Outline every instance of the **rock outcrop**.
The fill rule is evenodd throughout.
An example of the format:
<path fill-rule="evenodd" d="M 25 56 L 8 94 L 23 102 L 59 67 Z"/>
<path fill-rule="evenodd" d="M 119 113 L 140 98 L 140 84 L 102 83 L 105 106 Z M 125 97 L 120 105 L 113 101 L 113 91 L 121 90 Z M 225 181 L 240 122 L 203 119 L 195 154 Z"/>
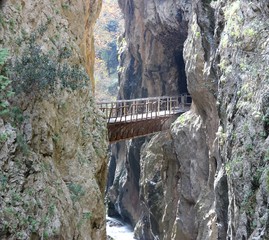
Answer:
<path fill-rule="evenodd" d="M 219 64 L 220 70 L 218 98 L 219 108 L 219 115 L 221 120 L 218 134 L 221 159 L 224 164 L 228 182 L 228 196 L 229 200 L 228 213 L 228 228 L 227 235 L 234 239 L 265 239 L 269 237 L 269 197 L 269 181 L 268 174 L 269 170 L 268 153 L 268 106 L 269 82 L 268 66 L 269 60 L 268 55 L 269 49 L 268 26 L 269 6 L 268 1 L 256 1 L 249 3 L 242 1 L 232 1 L 221 9 L 224 14 L 224 19 L 225 25 L 220 40 L 219 49 Z"/>
<path fill-rule="evenodd" d="M 101 6 L 101 1 L 90 1 L 82 0 L 73 2 L 69 1 L 46 1 L 33 0 L 29 1 L 0 1 L 0 47 L 9 49 L 9 61 L 5 66 L 15 94 L 9 101 L 5 113 L 1 112 L 0 127 L 0 239 L 106 239 L 105 224 L 105 207 L 103 202 L 106 180 L 106 154 L 107 142 L 105 123 L 95 106 L 92 92 L 93 84 L 92 70 L 94 58 L 92 28 Z"/>
<path fill-rule="evenodd" d="M 125 52 L 122 56 L 121 90 L 120 96 L 125 98 L 177 94 L 181 92 L 178 82 L 183 82 L 169 71 L 175 67 L 171 61 L 181 54 L 177 51 L 170 55 L 177 48 L 184 53 L 185 68 L 188 88 L 193 100 L 191 111 L 183 115 L 172 125 L 170 133 L 162 133 L 152 138 L 142 149 L 136 157 L 140 163 L 139 191 L 141 214 L 135 228 L 137 239 L 265 239 L 269 238 L 268 215 L 269 204 L 268 157 L 268 61 L 269 41 L 268 27 L 269 7 L 266 0 L 247 2 L 242 0 L 220 1 L 139 1 L 131 0 L 120 2 L 126 15 Z M 148 66 L 155 66 L 161 64 L 146 80 Z M 163 89 L 164 81 L 160 76 L 164 76 L 167 81 Z M 170 67 L 162 73 L 166 63 Z M 130 158 L 126 155 L 126 162 Z"/>
<path fill-rule="evenodd" d="M 180 177 L 180 173 L 179 166 L 174 149 L 173 148 L 171 135 L 168 133 L 164 134 L 159 134 L 153 137 L 150 142 L 145 145 L 142 151 L 141 158 L 143 162 L 141 161 L 140 193 L 142 205 L 141 217 L 136 225 L 135 232 L 137 239 L 153 239 L 157 237 L 160 239 L 171 239 L 173 224 L 173 220 L 176 216 L 177 201 L 179 196 L 178 189 L 178 180 Z"/>
<path fill-rule="evenodd" d="M 138 97 L 148 97 L 164 95 L 175 95 L 179 93 L 187 93 L 183 56 L 183 44 L 187 36 L 187 20 L 184 12 L 190 11 L 191 5 L 186 3 L 183 10 L 181 5 L 172 1 L 141 1 L 135 0 L 121 1 L 119 3 L 124 15 L 126 29 L 122 40 L 122 46 L 125 51 L 121 54 L 120 71 L 120 98 L 127 99 Z"/>
<path fill-rule="evenodd" d="M 140 163 L 139 159 L 141 146 L 144 142 L 143 139 L 136 140 L 138 141 L 131 142 L 125 144 L 124 142 L 115 144 L 112 145 L 111 150 L 112 154 L 110 158 L 109 165 L 109 170 L 107 190 L 108 216 L 114 216 L 121 217 L 125 221 L 129 223 L 134 227 L 140 216 L 139 186 L 140 172 Z"/>
<path fill-rule="evenodd" d="M 119 68 L 120 88 L 119 98 L 124 99 L 159 96 L 164 95 L 176 95 L 179 93 L 187 93 L 186 80 L 183 57 L 183 44 L 187 36 L 187 20 L 179 4 L 171 1 L 159 3 L 152 1 L 140 1 L 119 1 L 120 6 L 124 14 L 126 31 L 120 40 L 120 64 Z M 134 227 L 140 215 L 139 188 L 139 183 L 140 169 L 139 165 L 140 159 L 140 148 L 144 142 L 144 138 L 116 144 L 112 149 L 113 158 L 117 159 L 117 168 L 114 185 L 108 192 L 108 200 L 111 207 L 111 214 L 116 209 L 124 219 L 128 219 Z M 190 10 L 190 5 L 186 4 L 185 7 L 186 12 Z M 128 185 L 128 192 L 125 191 L 125 185 Z M 156 12 L 156 8 L 161 11 Z"/>

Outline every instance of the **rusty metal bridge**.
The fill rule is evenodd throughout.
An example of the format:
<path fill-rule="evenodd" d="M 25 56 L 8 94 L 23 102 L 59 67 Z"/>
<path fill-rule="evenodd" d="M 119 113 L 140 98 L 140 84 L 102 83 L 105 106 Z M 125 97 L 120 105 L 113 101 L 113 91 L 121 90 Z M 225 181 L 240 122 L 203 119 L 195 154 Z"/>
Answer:
<path fill-rule="evenodd" d="M 97 104 L 99 108 L 104 114 L 107 121 L 109 142 L 114 142 L 142 136 L 169 129 L 172 122 L 180 115 L 190 109 L 191 101 L 191 96 L 184 94 L 183 95 L 171 97 L 166 96 L 136 99 L 126 100 L 121 100 L 110 102 L 98 102 Z"/>

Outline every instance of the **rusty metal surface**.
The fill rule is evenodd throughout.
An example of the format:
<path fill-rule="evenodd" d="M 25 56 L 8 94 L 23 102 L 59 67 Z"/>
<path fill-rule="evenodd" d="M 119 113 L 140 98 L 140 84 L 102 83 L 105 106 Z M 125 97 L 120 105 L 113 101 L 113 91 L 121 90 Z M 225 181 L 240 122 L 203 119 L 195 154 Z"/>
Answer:
<path fill-rule="evenodd" d="M 167 130 L 170 128 L 171 124 L 180 114 L 176 115 L 170 116 L 157 118 L 153 119 L 143 120 L 132 122 L 130 122 L 108 123 L 108 135 L 110 143 L 133 138 L 145 136 L 151 134 L 162 131 Z"/>
<path fill-rule="evenodd" d="M 189 95 L 184 94 L 179 96 L 173 97 L 162 96 L 162 97 L 147 98 L 127 100 L 122 100 L 110 102 L 102 102 L 96 103 L 104 114 L 107 122 L 109 142 L 114 142 L 143 136 L 161 131 L 167 130 L 176 117 L 190 109 L 191 99 Z"/>
<path fill-rule="evenodd" d="M 191 99 L 189 95 L 184 94 L 184 95 L 170 97 L 166 96 L 149 98 L 134 99 L 128 100 L 121 100 L 109 102 L 98 102 L 97 104 L 100 110 L 104 113 L 105 117 L 109 123 L 114 122 L 127 122 L 139 121 L 142 119 L 153 119 L 159 117 L 163 117 L 172 115 L 176 114 L 180 112 L 184 112 L 189 107 L 191 103 Z"/>

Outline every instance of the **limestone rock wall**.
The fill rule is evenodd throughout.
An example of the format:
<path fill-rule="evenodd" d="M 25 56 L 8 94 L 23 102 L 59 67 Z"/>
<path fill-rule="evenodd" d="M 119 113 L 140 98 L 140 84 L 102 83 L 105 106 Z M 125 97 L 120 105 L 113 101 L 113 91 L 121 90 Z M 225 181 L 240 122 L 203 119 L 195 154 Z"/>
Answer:
<path fill-rule="evenodd" d="M 229 200 L 228 215 L 228 228 L 227 235 L 234 239 L 265 239 L 269 237 L 268 212 L 268 197 L 269 193 L 268 176 L 269 169 L 268 162 L 268 94 L 269 86 L 268 61 L 269 41 L 268 26 L 269 6 L 268 1 L 255 1 L 250 3 L 243 1 L 230 1 L 223 9 L 225 25 L 221 37 L 219 47 L 220 63 L 219 61 L 220 72 L 218 98 L 219 106 L 219 114 L 221 119 L 219 135 L 219 143 L 221 158 L 224 163 L 228 181 L 228 196 Z"/>
<path fill-rule="evenodd" d="M 33 0 L 31 1 L 1 1 L 0 10 L 0 47 L 9 49 L 9 60 L 5 67 L 12 84 L 15 95 L 9 99 L 8 113 L 1 115 L 0 120 L 0 225 L 0 239 L 106 239 L 105 226 L 105 207 L 103 203 L 106 180 L 106 152 L 107 144 L 105 123 L 95 106 L 92 92 L 93 46 L 92 28 L 101 6 L 101 1 L 45 1 Z"/>
<path fill-rule="evenodd" d="M 123 1 L 120 0 L 119 3 L 124 15 L 125 21 L 125 26 L 126 30 L 122 38 L 122 50 L 124 50 L 120 57 L 120 72 L 119 76 L 120 80 L 120 98 L 128 99 L 137 97 L 158 96 L 168 94 L 174 95 L 179 92 L 183 93 L 187 92 L 185 79 L 184 64 L 182 54 L 182 47 L 187 35 L 187 21 L 185 11 L 183 11 L 182 6 L 185 7 L 186 12 L 190 11 L 190 6 L 187 0 L 185 5 L 177 3 L 174 1 L 154 1 L 156 0 L 144 1 L 133 0 Z"/>
<path fill-rule="evenodd" d="M 140 193 L 142 205 L 142 213 L 135 229 L 135 234 L 138 239 L 153 239 L 157 237 L 161 239 L 171 239 L 174 222 L 176 215 L 177 202 L 179 197 L 178 191 L 178 180 L 181 174 L 180 175 L 179 165 L 177 160 L 175 151 L 172 145 L 172 139 L 170 133 L 160 134 L 153 137 L 150 142 L 144 145 L 141 155 L 143 162 L 141 161 Z"/>
<path fill-rule="evenodd" d="M 140 161 L 140 170 L 139 193 L 141 214 L 135 228 L 137 239 L 265 239 L 269 238 L 268 215 L 268 108 L 268 5 L 267 1 L 201 1 L 195 0 L 190 1 L 145 1 L 139 4 L 134 1 L 120 1 L 123 9 L 129 14 L 126 23 L 126 50 L 122 57 L 122 67 L 126 74 L 121 76 L 121 96 L 125 97 L 146 96 L 153 88 L 158 89 L 164 82 L 157 80 L 152 84 L 153 77 L 144 81 L 150 84 L 147 90 L 142 89 L 148 84 L 143 82 L 146 66 L 158 59 L 158 50 L 154 58 L 145 58 L 138 54 L 146 43 L 148 31 L 162 43 L 166 40 L 171 43 L 163 54 L 171 59 L 170 52 L 179 46 L 180 38 L 177 34 L 183 34 L 172 13 L 180 9 L 182 19 L 188 21 L 187 36 L 183 49 L 188 90 L 194 100 L 190 112 L 182 115 L 173 125 L 169 134 L 159 134 L 143 145 L 142 150 L 137 156 Z M 167 82 L 165 91 L 153 90 L 157 94 L 173 94 L 174 85 L 179 79 L 172 75 L 171 82 Z M 143 9 L 143 18 L 137 16 L 138 9 Z M 153 45 L 147 43 L 145 49 L 150 52 Z M 165 56 L 160 62 L 164 65 L 169 62 Z M 134 95 L 129 94 L 130 89 L 134 89 Z M 173 25 L 177 30 L 170 32 Z M 161 74 L 161 66 L 156 75 Z M 147 14 L 150 8 L 153 13 Z M 137 42 L 141 43 L 134 47 Z M 145 31 L 141 34 L 143 27 Z"/>
<path fill-rule="evenodd" d="M 124 15 L 126 31 L 120 40 L 120 53 L 119 79 L 120 83 L 119 98 L 124 99 L 147 97 L 166 95 L 176 95 L 179 93 L 187 93 L 186 80 L 183 57 L 183 44 L 187 36 L 187 12 L 191 10 L 191 6 L 187 0 L 185 5 L 177 3 L 174 1 L 149 1 L 130 0 L 126 1 L 119 1 L 120 6 Z M 144 141 L 144 138 L 116 144 L 112 149 L 112 158 L 117 159 L 117 167 L 116 176 L 111 191 L 108 188 L 108 201 L 111 202 L 111 215 L 115 207 L 122 217 L 129 220 L 134 227 L 138 220 L 140 213 L 139 191 L 140 161 L 140 149 Z M 185 14 L 182 8 L 182 6 L 186 10 Z M 125 190 L 127 185 L 128 191 Z"/>
<path fill-rule="evenodd" d="M 206 226 L 205 222 L 210 223 L 214 223 L 212 228 L 211 239 L 217 239 L 215 217 L 214 213 L 210 209 L 214 195 L 210 188 L 210 181 L 208 149 L 206 142 L 200 140 L 206 138 L 206 132 L 201 118 L 193 113 L 188 113 L 183 115 L 173 124 L 172 133 L 162 133 L 158 134 L 151 139 L 149 143 L 145 143 L 141 156 L 140 196 L 143 207 L 143 212 L 136 226 L 135 232 L 139 239 L 196 239 L 198 235 L 205 231 Z"/>
<path fill-rule="evenodd" d="M 107 194 L 106 194 L 108 202 L 108 215 L 120 217 L 126 221 L 134 226 L 138 220 L 140 216 L 139 186 L 140 170 L 140 164 L 138 156 L 140 156 L 140 148 L 143 143 L 143 139 L 139 141 L 136 141 L 135 144 L 130 142 L 125 144 L 121 143 L 113 144 L 111 148 L 112 155 L 110 159 L 109 166 L 109 172 Z"/>

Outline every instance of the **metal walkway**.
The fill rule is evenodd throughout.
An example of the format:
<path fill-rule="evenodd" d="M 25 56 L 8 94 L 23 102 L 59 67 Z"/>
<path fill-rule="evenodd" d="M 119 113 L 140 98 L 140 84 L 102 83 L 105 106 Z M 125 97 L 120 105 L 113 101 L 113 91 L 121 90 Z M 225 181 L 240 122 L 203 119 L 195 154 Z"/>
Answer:
<path fill-rule="evenodd" d="M 185 94 L 180 96 L 170 97 L 165 96 L 159 97 L 146 98 L 127 100 L 120 100 L 112 102 L 101 102 L 97 103 L 98 107 L 104 114 L 107 120 L 109 141 L 112 142 L 143 136 L 168 129 L 172 121 L 181 114 L 189 110 L 191 103 L 191 97 Z"/>

